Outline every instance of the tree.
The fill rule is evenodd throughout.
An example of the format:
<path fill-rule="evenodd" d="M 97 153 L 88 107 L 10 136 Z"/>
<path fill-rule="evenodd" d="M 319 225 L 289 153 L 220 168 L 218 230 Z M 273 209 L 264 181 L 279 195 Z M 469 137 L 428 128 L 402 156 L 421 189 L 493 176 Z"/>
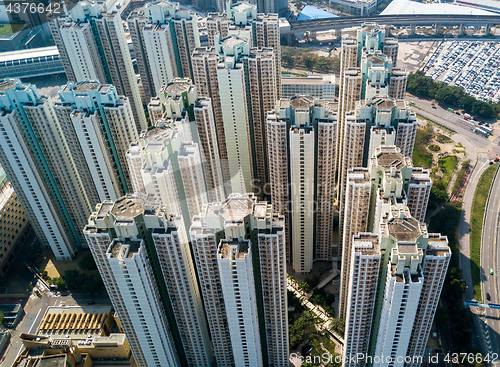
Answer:
<path fill-rule="evenodd" d="M 442 307 L 437 307 L 435 315 L 435 319 L 436 325 L 440 328 L 445 326 L 448 320 L 446 309 Z"/>
<path fill-rule="evenodd" d="M 97 270 L 97 267 L 93 257 L 91 253 L 87 254 L 79 261 L 79 264 L 80 268 L 84 270 L 95 271 Z"/>
<path fill-rule="evenodd" d="M 5 320 L 5 316 L 4 313 L 0 313 L 0 324 L 3 324 Z"/>
<path fill-rule="evenodd" d="M 312 288 L 311 287 L 309 283 L 304 280 L 304 281 L 299 284 L 299 289 L 306 293 L 310 293 Z"/>
<path fill-rule="evenodd" d="M 345 331 L 345 321 L 340 318 L 335 318 L 331 321 L 330 325 L 331 329 L 332 329 L 336 332 L 341 335 L 344 335 Z"/>

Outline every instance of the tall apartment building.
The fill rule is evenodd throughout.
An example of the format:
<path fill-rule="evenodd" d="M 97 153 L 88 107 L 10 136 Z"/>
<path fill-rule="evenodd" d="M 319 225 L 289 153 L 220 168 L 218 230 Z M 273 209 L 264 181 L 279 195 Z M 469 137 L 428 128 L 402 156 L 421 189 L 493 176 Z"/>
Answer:
<path fill-rule="evenodd" d="M 193 77 L 193 82 L 197 88 L 198 96 L 203 97 L 210 98 L 212 104 L 213 116 L 216 132 L 216 137 L 219 151 L 219 155 L 222 165 L 223 178 L 224 182 L 229 182 L 230 178 L 228 158 L 222 114 L 221 101 L 217 72 L 217 66 L 220 60 L 219 54 L 213 46 L 208 48 L 197 48 L 192 55 Z"/>
<path fill-rule="evenodd" d="M 116 11 L 111 13 L 101 12 L 98 4 L 86 2 L 75 6 L 64 16 L 53 21 L 51 28 L 58 47 L 62 56 L 67 55 L 73 72 L 67 75 L 69 80 L 75 82 L 86 80 L 97 80 L 104 84 L 113 84 L 117 89 L 119 95 L 124 95 L 129 98 L 137 130 L 147 130 L 147 122 L 143 107 L 139 87 L 132 63 L 120 14 Z M 65 70 L 69 70 L 69 66 Z"/>
<path fill-rule="evenodd" d="M 348 169 L 363 166 L 363 158 L 366 162 L 367 155 L 361 151 L 365 148 L 363 142 L 366 127 L 358 122 L 348 121 L 348 115 L 352 115 L 358 101 L 375 98 L 375 96 L 386 97 L 390 95 L 396 98 L 403 98 L 406 87 L 400 84 L 405 80 L 402 76 L 403 71 L 396 71 L 392 73 L 393 68 L 397 59 L 398 46 L 397 41 L 390 38 L 386 38 L 384 30 L 379 26 L 373 23 L 367 23 L 362 26 L 346 32 L 342 40 L 340 74 L 341 79 L 339 95 L 339 125 L 337 141 L 339 145 L 338 164 L 338 197 L 340 230 L 339 239 L 341 245 L 343 236 L 343 219 L 347 173 Z M 396 77 L 393 85 L 392 76 Z"/>
<path fill-rule="evenodd" d="M 295 96 L 302 95 L 310 96 L 316 99 L 320 99 L 333 102 L 335 99 L 335 75 L 331 74 L 325 74 L 321 75 L 312 75 L 305 77 L 287 76 L 283 75 L 281 79 L 282 87 L 282 99 L 289 99 Z"/>
<path fill-rule="evenodd" d="M 405 359 L 397 356 L 409 356 L 415 361 L 421 356 L 425 347 L 451 254 L 446 237 L 438 234 L 428 234 L 425 224 L 413 218 L 407 204 L 410 199 L 408 184 L 413 171 L 409 158 L 403 156 L 396 147 L 378 147 L 367 169 L 363 169 L 365 183 L 371 182 L 373 196 L 350 201 L 351 207 L 349 214 L 360 210 L 370 223 L 358 233 L 351 231 L 350 248 L 347 270 L 342 272 L 342 283 L 347 282 L 347 287 L 342 288 L 340 304 L 345 303 L 346 332 L 345 355 L 348 366 L 367 366 L 367 359 L 348 359 L 358 353 L 370 356 L 384 356 L 392 358 L 393 362 L 372 363 L 376 365 L 404 366 Z M 355 170 L 349 173 L 349 187 L 354 186 L 357 177 Z"/>
<path fill-rule="evenodd" d="M 405 70 L 393 68 L 391 72 L 389 91 L 389 96 L 397 100 L 403 99 L 405 98 L 407 82 L 408 74 Z"/>
<path fill-rule="evenodd" d="M 96 210 L 91 216 L 84 232 L 100 273 L 136 360 L 139 366 L 211 366 L 213 358 L 208 330 L 191 254 L 183 222 L 180 216 L 167 213 L 163 207 L 159 207 L 154 198 L 138 195 L 128 195 L 115 202 L 107 201 L 97 205 Z"/>
<path fill-rule="evenodd" d="M 284 218 L 273 212 L 271 205 L 266 202 L 257 202 L 256 197 L 251 194 L 231 194 L 224 202 L 207 204 L 200 216 L 194 218 L 190 231 L 195 260 L 201 285 L 216 358 L 218 365 L 233 365 L 240 366 L 251 365 L 250 358 L 271 366 L 288 366 L 288 331 L 286 289 L 286 271 Z M 253 348 L 243 349 L 244 343 Z M 244 337 L 240 330 L 241 326 L 245 330 Z M 260 350 L 261 356 L 254 354 Z"/>
<path fill-rule="evenodd" d="M 208 194 L 206 179 L 215 176 L 221 178 L 221 172 L 209 171 L 204 159 L 198 143 L 193 142 L 193 137 L 188 109 L 192 109 L 196 98 L 196 89 L 188 79 L 176 79 L 160 90 L 161 109 L 164 113 L 160 119 L 156 121 L 154 128 L 142 133 L 138 142 L 131 145 L 127 154 L 128 165 L 131 175 L 134 192 L 142 192 L 153 196 L 172 213 L 182 213 L 186 226 L 190 225 L 190 219 L 201 212 L 203 205 L 208 204 Z M 220 198 L 223 187 L 217 186 L 216 191 Z M 215 195 L 211 189 L 210 196 Z"/>
<path fill-rule="evenodd" d="M 350 275 L 350 279 L 356 280 L 356 287 L 347 285 L 348 292 L 347 297 L 349 304 L 349 308 L 345 318 L 345 328 L 351 332 L 345 334 L 344 352 L 344 356 L 365 356 L 368 351 L 369 341 L 372 333 L 373 313 L 377 291 L 379 273 L 382 260 L 378 236 L 372 233 L 361 232 L 352 237 L 351 250 L 349 261 L 351 269 Z M 365 366 L 367 362 L 361 359 L 357 363 L 351 360 L 345 360 L 345 366 L 354 367 L 358 367 Z"/>
<path fill-rule="evenodd" d="M 268 161 L 270 177 L 271 197 L 275 210 L 286 218 L 287 228 L 291 228 L 287 242 L 287 258 L 293 262 L 294 271 L 305 273 L 311 271 L 313 260 L 330 260 L 332 255 L 334 183 L 336 156 L 337 116 L 328 103 L 305 96 L 300 96 L 285 100 L 280 100 L 274 109 L 267 114 Z"/>
<path fill-rule="evenodd" d="M 341 194 L 339 198 L 339 215 L 340 231 L 339 238 L 343 244 L 344 207 L 346 195 L 347 170 L 358 167 L 366 167 L 370 158 L 377 147 L 395 145 L 399 147 L 402 154 L 408 158 L 412 156 L 417 127 L 416 115 L 410 109 L 404 101 L 385 96 L 381 97 L 376 94 L 372 98 L 355 102 L 355 109 L 345 115 L 344 126 L 343 149 L 339 154 L 343 155 L 343 159 L 339 168 L 339 183 Z"/>
<path fill-rule="evenodd" d="M 81 234 L 78 230 L 78 225 L 84 222 L 85 213 L 89 210 L 89 204 L 65 139 L 50 100 L 40 95 L 34 85 L 22 84 L 19 80 L 10 79 L 0 81 L 0 163 L 13 187 L 28 219 L 42 245 L 50 247 L 57 259 L 68 260 L 72 258 L 76 247 L 81 246 Z"/>
<path fill-rule="evenodd" d="M 250 240 L 234 238 L 235 239 L 222 239 L 217 250 L 217 255 L 222 291 L 227 312 L 227 318 L 234 358 L 235 366 L 258 366 L 263 365 L 260 335 L 259 331 L 257 303 L 253 267 L 251 245 Z"/>
<path fill-rule="evenodd" d="M 85 80 L 77 83 L 69 83 L 63 86 L 54 102 L 55 114 L 60 122 L 62 131 L 68 143 L 70 154 L 74 161 L 92 207 L 105 200 L 116 200 L 124 194 L 133 191 L 126 159 L 126 153 L 130 144 L 137 141 L 138 135 L 129 99 L 123 96 L 118 95 L 117 89 L 112 85 L 103 85 L 96 81 Z"/>
<path fill-rule="evenodd" d="M 176 77 L 180 77 L 193 79 L 193 74 L 191 62 L 191 53 L 200 46 L 198 30 L 198 21 L 195 14 L 187 10 L 180 9 L 179 4 L 163 0 L 147 4 L 141 13 L 135 12 L 130 15 L 127 20 L 130 30 L 139 71 L 143 85 L 149 92 L 149 97 L 155 97 L 162 87 Z"/>
<path fill-rule="evenodd" d="M 377 187 L 383 186 L 387 197 L 392 190 L 400 202 L 404 202 L 414 219 L 421 223 L 426 211 L 432 183 L 428 170 L 413 167 L 411 159 L 402 155 L 399 148 L 395 146 L 378 146 L 369 161 L 368 168 L 357 168 L 349 170 L 347 176 L 345 207 L 345 219 L 343 223 L 343 244 L 341 282 L 339 305 L 339 317 L 347 318 L 346 312 L 349 301 L 349 287 L 351 280 L 352 269 L 350 264 L 354 250 L 353 237 L 361 233 L 372 231 L 373 226 L 380 220 L 381 212 L 377 209 L 377 203 L 380 199 L 380 195 L 377 191 Z"/>
<path fill-rule="evenodd" d="M 1 167 L 0 170 L 0 218 L 2 221 L 2 225 L 0 229 L 0 276 L 4 276 L 6 272 L 12 264 L 15 257 L 21 248 L 23 236 L 26 235 L 29 222 L 28 221 L 21 204 L 11 184 L 6 179 Z"/>
<path fill-rule="evenodd" d="M 281 94 L 281 54 L 278 18 L 276 14 L 257 14 L 257 6 L 244 2 L 238 2 L 228 7 L 226 14 L 211 13 L 207 18 L 208 34 L 210 49 L 198 49 L 193 53 L 192 60 L 194 77 L 193 81 L 199 89 L 199 95 L 210 97 L 213 105 L 215 124 L 217 128 L 220 156 L 223 161 L 232 160 L 223 171 L 225 181 L 232 181 L 234 192 L 246 192 L 252 190 L 253 178 L 258 185 L 263 185 L 268 179 L 266 168 L 266 160 L 265 115 Z M 233 118 L 238 121 L 244 117 L 250 121 L 248 133 L 244 129 L 239 121 L 235 129 Z M 243 151 L 248 148 L 252 149 L 248 159 L 242 159 Z M 236 75 L 244 73 L 228 82 L 227 74 Z M 250 135 L 250 144 L 247 148 L 245 135 Z M 231 99 L 236 97 L 240 100 L 237 105 L 232 103 Z M 241 91 L 245 92 L 246 105 L 243 105 L 243 97 Z M 246 88 L 242 89 L 239 83 L 245 81 Z M 225 80 L 219 80 L 219 73 Z M 228 124 L 229 131 L 225 131 L 226 124 Z M 227 134 L 230 142 L 225 141 Z M 224 111 L 221 103 L 225 103 Z M 241 166 L 241 174 L 237 173 Z M 272 66 L 275 70 L 271 71 Z"/>
<path fill-rule="evenodd" d="M 263 0 L 251 0 L 250 3 L 256 4 L 257 8 L 260 13 L 276 13 L 281 16 L 285 16 L 288 10 L 288 2 L 284 0 L 273 0 L 269 1 Z"/>

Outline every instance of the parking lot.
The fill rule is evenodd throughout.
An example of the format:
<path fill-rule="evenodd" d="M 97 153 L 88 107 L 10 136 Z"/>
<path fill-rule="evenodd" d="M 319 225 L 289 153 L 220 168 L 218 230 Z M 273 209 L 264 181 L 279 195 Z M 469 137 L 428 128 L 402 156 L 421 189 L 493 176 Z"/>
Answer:
<path fill-rule="evenodd" d="M 450 85 L 462 86 L 466 92 L 483 101 L 491 100 L 496 103 L 500 98 L 500 45 L 498 42 L 476 41 L 455 41 L 451 42 L 442 42 L 437 48 L 424 67 L 423 71 L 434 80 L 438 80 Z"/>

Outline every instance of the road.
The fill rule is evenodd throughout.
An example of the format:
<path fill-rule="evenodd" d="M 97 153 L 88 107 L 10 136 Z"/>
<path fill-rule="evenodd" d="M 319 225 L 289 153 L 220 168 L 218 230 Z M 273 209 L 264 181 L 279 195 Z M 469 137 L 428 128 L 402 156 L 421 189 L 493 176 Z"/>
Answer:
<path fill-rule="evenodd" d="M 398 26 L 417 26 L 438 24 L 441 26 L 456 26 L 457 24 L 481 26 L 490 25 L 495 25 L 500 23 L 500 15 L 462 15 L 440 14 L 427 15 L 417 14 L 400 14 L 396 15 L 373 16 L 369 17 L 363 16 L 330 18 L 326 19 L 312 19 L 296 21 L 290 21 L 290 30 L 281 30 L 281 34 L 293 33 L 309 31 L 323 31 L 336 28 L 342 28 L 359 26 L 365 23 L 373 22 L 379 24 L 388 24 Z"/>
<path fill-rule="evenodd" d="M 437 106 L 433 109 L 430 101 L 407 97 L 407 101 L 413 101 L 420 109 L 413 107 L 414 111 L 422 116 L 439 123 L 457 132 L 452 138 L 455 141 L 459 141 L 464 145 L 468 157 L 472 160 L 471 164 L 475 166 L 463 195 L 463 211 L 459 225 L 460 256 L 459 261 L 460 267 L 463 271 L 463 279 L 467 285 L 465 292 L 465 299 L 474 299 L 470 262 L 470 241 L 469 236 L 471 211 L 474 195 L 480 176 L 489 166 L 489 161 L 500 154 L 499 137 L 489 140 L 476 134 L 462 123 L 463 117 Z M 492 198 L 491 206 L 489 205 L 485 220 L 485 243 L 483 241 L 481 259 L 488 259 L 483 267 L 488 273 L 484 284 L 483 299 L 487 291 L 498 298 L 492 299 L 500 303 L 500 295 L 498 287 L 498 274 L 489 277 L 489 267 L 497 269 L 500 263 L 499 246 L 495 246 L 492 241 L 500 235 L 496 230 L 500 212 L 500 178 L 497 178 L 492 186 L 492 190 L 495 194 Z M 484 354 L 490 350 L 500 353 L 500 330 L 499 311 L 487 310 L 485 318 L 481 317 L 483 309 L 470 308 L 474 315 L 479 317 L 474 317 L 474 324 L 478 338 L 474 338 L 473 343 L 482 349 Z M 490 265 L 495 261 L 495 267 Z M 484 323 L 482 319 L 486 320 L 486 326 Z M 492 256 L 495 251 L 497 256 Z M 496 291 L 491 290 L 496 286 Z M 486 234 L 497 234 L 494 236 Z M 490 345 L 492 349 L 488 349 Z"/>
<path fill-rule="evenodd" d="M 500 303 L 499 275 L 500 253 L 500 228 L 499 224 L 500 216 L 500 176 L 497 169 L 497 173 L 492 184 L 489 196 L 483 224 L 483 232 L 481 250 L 481 283 L 483 303 Z M 486 341 L 491 352 L 500 354 L 500 310 L 488 309 L 484 309 L 485 314 L 483 319 L 487 326 Z M 487 293 L 491 296 L 491 301 L 487 301 Z M 490 268 L 494 269 L 494 274 L 490 275 Z"/>

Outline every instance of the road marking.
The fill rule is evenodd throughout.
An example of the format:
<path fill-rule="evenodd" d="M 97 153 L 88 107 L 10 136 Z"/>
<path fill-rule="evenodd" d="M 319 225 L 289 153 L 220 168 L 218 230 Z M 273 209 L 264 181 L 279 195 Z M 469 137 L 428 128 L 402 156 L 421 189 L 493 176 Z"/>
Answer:
<path fill-rule="evenodd" d="M 41 310 L 40 308 L 32 324 L 30 330 L 29 328 L 28 334 L 30 334 L 33 328 L 34 324 L 36 321 L 41 311 Z"/>

